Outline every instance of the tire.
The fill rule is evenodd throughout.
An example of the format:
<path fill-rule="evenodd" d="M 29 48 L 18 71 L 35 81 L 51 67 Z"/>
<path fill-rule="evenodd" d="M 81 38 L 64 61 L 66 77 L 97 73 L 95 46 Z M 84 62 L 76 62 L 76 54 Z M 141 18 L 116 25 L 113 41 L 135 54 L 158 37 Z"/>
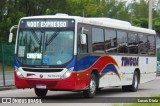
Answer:
<path fill-rule="evenodd" d="M 34 91 L 35 89 L 35 93 L 38 97 L 42 97 L 46 96 L 46 95 L 48 91 L 48 89 L 39 89 L 35 88 Z"/>
<path fill-rule="evenodd" d="M 83 91 L 83 93 L 84 97 L 89 98 L 91 98 L 95 96 L 96 92 L 96 88 L 97 84 L 96 77 L 94 74 L 91 74 L 90 79 L 89 88 L 87 90 Z"/>
<path fill-rule="evenodd" d="M 122 86 L 122 91 L 127 92 L 136 92 L 138 90 L 139 80 L 139 76 L 137 72 L 138 71 L 135 71 L 133 77 L 132 85 L 124 86 Z"/>
<path fill-rule="evenodd" d="M 129 91 L 128 86 L 122 86 L 122 91 L 124 92 L 128 92 Z"/>

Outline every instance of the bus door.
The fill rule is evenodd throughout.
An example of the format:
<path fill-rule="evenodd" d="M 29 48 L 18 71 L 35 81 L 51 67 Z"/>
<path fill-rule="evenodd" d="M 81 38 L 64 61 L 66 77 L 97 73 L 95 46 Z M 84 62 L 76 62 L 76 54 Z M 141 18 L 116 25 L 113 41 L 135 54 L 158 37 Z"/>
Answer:
<path fill-rule="evenodd" d="M 91 43 L 88 42 L 91 42 L 91 27 L 89 25 L 79 24 L 78 23 L 77 34 L 77 58 L 76 67 L 77 73 L 83 74 L 80 79 L 84 80 L 82 82 L 84 83 L 85 81 L 86 85 L 89 80 L 88 79 L 89 77 L 85 75 L 89 75 L 89 70 L 88 70 L 91 64 L 90 65 L 90 61 L 91 55 L 90 57 L 91 49 Z"/>

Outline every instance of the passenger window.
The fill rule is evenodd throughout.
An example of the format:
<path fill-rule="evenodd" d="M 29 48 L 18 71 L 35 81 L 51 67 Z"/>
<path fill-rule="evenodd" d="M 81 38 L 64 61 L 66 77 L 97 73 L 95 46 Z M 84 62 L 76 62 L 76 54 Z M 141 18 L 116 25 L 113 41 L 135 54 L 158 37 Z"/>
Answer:
<path fill-rule="evenodd" d="M 138 54 L 138 37 L 136 33 L 131 32 L 129 33 L 128 34 L 128 43 L 129 53 L 132 54 Z"/>
<path fill-rule="evenodd" d="M 148 36 L 148 45 L 147 43 L 148 53 L 150 55 L 155 55 L 156 53 L 156 45 L 155 36 Z"/>
<path fill-rule="evenodd" d="M 147 54 L 148 49 L 147 48 L 148 43 L 147 42 L 147 36 L 142 34 L 140 34 L 138 35 L 139 41 L 139 45 L 138 46 L 139 50 L 139 54 Z"/>
<path fill-rule="evenodd" d="M 117 31 L 117 43 L 118 53 L 128 53 L 128 49 L 127 38 L 127 33 L 123 31 Z"/>
<path fill-rule="evenodd" d="M 104 53 L 104 40 L 103 29 L 97 28 L 92 28 L 92 48 L 94 53 Z"/>
<path fill-rule="evenodd" d="M 108 53 L 117 53 L 117 44 L 116 31 L 115 30 L 107 29 L 105 31 L 105 52 Z"/>

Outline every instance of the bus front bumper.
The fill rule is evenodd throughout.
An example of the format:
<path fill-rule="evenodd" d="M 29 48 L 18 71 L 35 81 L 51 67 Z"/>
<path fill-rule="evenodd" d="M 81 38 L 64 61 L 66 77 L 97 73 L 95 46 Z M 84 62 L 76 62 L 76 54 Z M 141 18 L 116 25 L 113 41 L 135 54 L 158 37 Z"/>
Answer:
<path fill-rule="evenodd" d="M 37 85 L 45 85 L 46 87 L 46 89 L 53 90 L 62 90 L 66 91 L 66 90 L 70 91 L 77 90 L 84 90 L 88 87 L 89 81 L 89 79 L 85 77 L 86 78 L 82 77 L 77 77 L 77 74 L 76 73 L 72 73 L 70 77 L 65 79 L 42 79 L 38 78 L 40 79 L 35 78 L 37 79 L 31 78 L 21 78 L 16 75 L 16 71 L 15 73 L 14 71 L 15 83 L 16 88 L 22 89 L 29 88 L 37 88 Z"/>

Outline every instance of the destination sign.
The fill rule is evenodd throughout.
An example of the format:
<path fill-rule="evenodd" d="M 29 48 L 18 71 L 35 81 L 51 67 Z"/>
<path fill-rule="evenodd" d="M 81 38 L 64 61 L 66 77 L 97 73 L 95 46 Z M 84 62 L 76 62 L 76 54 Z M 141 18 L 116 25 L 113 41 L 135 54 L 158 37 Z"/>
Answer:
<path fill-rule="evenodd" d="M 40 20 L 40 19 L 35 20 L 37 19 L 31 20 L 27 19 L 29 20 L 22 20 L 20 24 L 20 27 L 23 28 L 61 28 L 70 27 L 74 27 L 74 22 L 75 24 L 74 20 L 58 20 L 48 19 L 44 19 Z"/>
<path fill-rule="evenodd" d="M 65 21 L 50 21 L 46 22 L 42 21 L 41 22 L 37 21 L 29 21 L 27 22 L 26 23 L 27 27 L 67 27 L 68 25 L 66 24 L 69 24 Z"/>

